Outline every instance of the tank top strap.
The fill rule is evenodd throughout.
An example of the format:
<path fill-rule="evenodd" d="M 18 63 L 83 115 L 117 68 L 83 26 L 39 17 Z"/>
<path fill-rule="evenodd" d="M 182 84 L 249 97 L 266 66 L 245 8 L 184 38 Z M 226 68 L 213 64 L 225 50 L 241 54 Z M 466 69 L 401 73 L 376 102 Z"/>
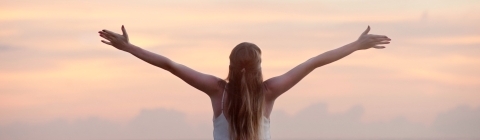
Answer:
<path fill-rule="evenodd" d="M 221 109 L 223 113 L 224 100 L 224 96 L 226 89 L 227 84 L 226 86 L 225 84 L 224 90 L 222 94 L 221 108 Z"/>

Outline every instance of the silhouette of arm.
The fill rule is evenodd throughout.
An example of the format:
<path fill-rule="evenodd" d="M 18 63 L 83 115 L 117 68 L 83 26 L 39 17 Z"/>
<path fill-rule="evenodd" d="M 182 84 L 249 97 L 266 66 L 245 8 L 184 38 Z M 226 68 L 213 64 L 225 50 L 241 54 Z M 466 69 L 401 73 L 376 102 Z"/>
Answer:
<path fill-rule="evenodd" d="M 290 70 L 284 74 L 276 77 L 271 78 L 265 81 L 264 84 L 267 90 L 270 93 L 267 98 L 273 101 L 285 92 L 287 91 L 295 85 L 307 75 L 315 69 L 338 60 L 358 50 L 362 50 L 372 48 L 382 49 L 386 47 L 377 45 L 384 44 L 389 44 L 390 40 L 388 37 L 381 35 L 374 35 L 368 34 L 370 27 L 368 27 L 367 30 L 362 33 L 358 40 L 346 45 L 336 49 L 328 51 L 312 58 L 304 62 Z"/>
<path fill-rule="evenodd" d="M 109 41 L 102 40 L 103 43 L 114 46 L 116 48 L 130 53 L 136 57 L 148 63 L 161 68 L 165 70 L 170 72 L 198 90 L 205 92 L 209 96 L 214 93 L 220 90 L 218 83 L 221 79 L 211 75 L 201 73 L 181 64 L 175 62 L 161 55 L 148 51 L 129 43 L 128 36 L 124 27 L 122 26 L 123 35 L 118 34 L 107 30 L 103 30 L 99 32 L 101 36 Z"/>

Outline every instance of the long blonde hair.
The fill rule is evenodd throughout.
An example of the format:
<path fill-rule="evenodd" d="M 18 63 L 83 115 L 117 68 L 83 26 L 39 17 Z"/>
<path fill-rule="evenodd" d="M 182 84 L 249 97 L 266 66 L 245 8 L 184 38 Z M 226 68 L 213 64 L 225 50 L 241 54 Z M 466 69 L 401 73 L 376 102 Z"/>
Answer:
<path fill-rule="evenodd" d="M 232 140 L 259 140 L 262 132 L 262 121 L 265 96 L 263 92 L 263 78 L 261 70 L 261 51 L 259 47 L 254 44 L 246 42 L 244 42 L 237 45 L 232 51 L 230 55 L 230 63 L 229 72 L 227 80 L 229 80 L 227 90 L 228 97 L 227 102 L 229 126 L 230 138 Z"/>

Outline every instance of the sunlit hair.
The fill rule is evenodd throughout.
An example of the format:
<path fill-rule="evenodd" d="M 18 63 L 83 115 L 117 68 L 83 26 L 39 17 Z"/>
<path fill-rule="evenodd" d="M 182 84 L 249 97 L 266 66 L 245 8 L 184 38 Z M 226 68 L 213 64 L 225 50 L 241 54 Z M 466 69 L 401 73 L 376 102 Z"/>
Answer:
<path fill-rule="evenodd" d="M 265 95 L 264 97 L 262 82 L 263 84 L 263 78 L 261 70 L 261 51 L 259 47 L 254 44 L 246 42 L 244 42 L 237 45 L 232 51 L 230 55 L 230 62 L 228 78 L 228 85 L 227 89 L 228 93 L 228 98 L 227 102 L 229 126 L 230 138 L 232 140 L 259 140 L 262 132 L 262 122 L 264 102 Z"/>

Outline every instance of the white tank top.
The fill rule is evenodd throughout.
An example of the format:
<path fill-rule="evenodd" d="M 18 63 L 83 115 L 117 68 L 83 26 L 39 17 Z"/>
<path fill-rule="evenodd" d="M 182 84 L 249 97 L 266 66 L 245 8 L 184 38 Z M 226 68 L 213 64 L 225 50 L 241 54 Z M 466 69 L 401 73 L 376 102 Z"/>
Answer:
<path fill-rule="evenodd" d="M 222 112 L 218 117 L 213 119 L 214 125 L 214 133 L 213 131 L 214 136 L 214 140 L 229 140 L 230 137 L 229 132 L 229 124 L 223 112 L 223 104 L 224 100 L 225 88 L 222 94 L 222 103 L 221 101 L 222 107 L 221 105 Z M 271 139 L 270 134 L 270 120 L 263 116 L 263 130 L 261 138 L 263 140 L 269 140 Z"/>

